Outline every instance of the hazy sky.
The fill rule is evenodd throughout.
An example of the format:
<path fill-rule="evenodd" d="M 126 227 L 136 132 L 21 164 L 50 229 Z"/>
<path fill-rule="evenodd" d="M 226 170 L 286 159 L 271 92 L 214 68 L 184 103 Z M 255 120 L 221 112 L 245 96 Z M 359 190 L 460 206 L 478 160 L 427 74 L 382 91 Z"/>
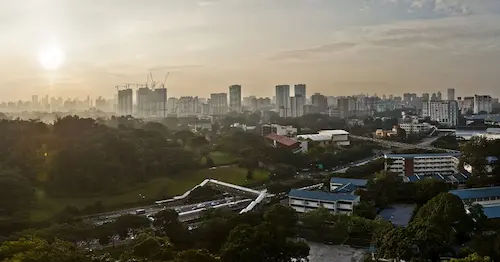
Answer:
<path fill-rule="evenodd" d="M 272 96 L 276 84 L 307 83 L 308 93 L 319 92 L 329 95 L 342 95 L 366 93 L 379 95 L 412 91 L 419 93 L 437 91 L 445 92 L 446 88 L 457 88 L 457 96 L 479 93 L 500 96 L 500 0 L 134 0 L 25 0 L 21 1 L 1 1 L 0 10 L 0 100 L 29 99 L 31 94 L 74 96 L 86 95 L 111 97 L 115 92 L 114 85 L 129 82 L 144 82 L 149 71 L 160 81 L 167 70 L 171 72 L 167 84 L 169 96 L 192 95 L 206 96 L 212 92 L 227 92 L 228 85 L 237 83 L 243 85 L 243 95 Z M 57 60 L 62 53 L 65 59 L 56 70 L 46 70 L 51 66 L 57 67 Z"/>

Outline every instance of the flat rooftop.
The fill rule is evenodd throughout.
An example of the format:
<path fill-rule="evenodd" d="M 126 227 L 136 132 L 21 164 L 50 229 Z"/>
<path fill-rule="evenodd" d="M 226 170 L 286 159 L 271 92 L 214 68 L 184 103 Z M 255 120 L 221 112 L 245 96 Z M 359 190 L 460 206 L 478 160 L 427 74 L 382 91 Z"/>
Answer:
<path fill-rule="evenodd" d="M 340 201 L 344 200 L 351 201 L 359 200 L 360 196 L 354 195 L 347 193 L 332 193 L 320 191 L 314 191 L 304 190 L 292 189 L 289 193 L 289 197 L 306 199 L 315 200 L 332 201 L 330 202 L 337 201 L 341 200 Z"/>
<path fill-rule="evenodd" d="M 385 158 L 411 158 L 436 157 L 448 157 L 446 156 L 453 157 L 460 157 L 461 155 L 461 153 L 422 153 L 420 154 L 385 154 Z"/>

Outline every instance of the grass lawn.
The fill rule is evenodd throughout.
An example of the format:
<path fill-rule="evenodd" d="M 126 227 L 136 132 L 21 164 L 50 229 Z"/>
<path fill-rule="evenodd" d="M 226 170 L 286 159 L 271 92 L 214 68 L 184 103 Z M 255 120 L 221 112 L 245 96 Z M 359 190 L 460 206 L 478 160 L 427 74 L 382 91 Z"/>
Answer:
<path fill-rule="evenodd" d="M 237 162 L 239 158 L 229 153 L 220 151 L 214 151 L 209 153 L 209 157 L 213 160 L 214 164 L 218 166 L 220 165 L 224 165 L 231 164 Z"/>
<path fill-rule="evenodd" d="M 149 204 L 164 197 L 178 195 L 183 193 L 195 185 L 207 178 L 211 178 L 230 183 L 241 185 L 252 184 L 267 180 L 269 176 L 269 172 L 262 170 L 255 170 L 251 181 L 246 179 L 247 170 L 239 167 L 217 167 L 219 168 L 204 169 L 181 173 L 171 177 L 156 178 L 144 183 L 137 184 L 128 188 L 119 194 L 100 196 L 78 197 L 52 197 L 46 194 L 43 190 L 39 189 L 35 192 L 36 200 L 30 214 L 31 221 L 36 222 L 44 221 L 51 218 L 55 214 L 59 212 L 65 207 L 69 205 L 75 206 L 81 209 L 98 201 L 102 202 L 105 208 L 110 210 L 125 207 L 130 207 L 141 203 L 145 203 Z M 145 196 L 144 200 L 141 196 Z"/>

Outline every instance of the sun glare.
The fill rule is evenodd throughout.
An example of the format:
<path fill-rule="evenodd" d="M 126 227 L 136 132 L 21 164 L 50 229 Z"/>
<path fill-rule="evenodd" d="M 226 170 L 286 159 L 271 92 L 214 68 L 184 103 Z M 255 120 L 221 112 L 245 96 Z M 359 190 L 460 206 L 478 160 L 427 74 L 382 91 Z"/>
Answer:
<path fill-rule="evenodd" d="M 47 70 L 56 70 L 63 64 L 64 60 L 64 53 L 60 47 L 56 46 L 49 46 L 51 47 L 47 47 L 40 50 L 38 56 L 39 62 L 42 67 Z"/>

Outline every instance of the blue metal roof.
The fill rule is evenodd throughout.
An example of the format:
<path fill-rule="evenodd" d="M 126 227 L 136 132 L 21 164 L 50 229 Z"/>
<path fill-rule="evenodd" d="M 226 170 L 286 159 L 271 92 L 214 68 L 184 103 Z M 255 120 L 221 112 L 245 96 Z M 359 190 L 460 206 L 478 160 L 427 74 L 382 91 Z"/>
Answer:
<path fill-rule="evenodd" d="M 496 218 L 500 218 L 500 205 L 493 205 L 489 206 L 483 206 L 483 211 L 487 218 L 491 219 Z"/>
<path fill-rule="evenodd" d="M 462 200 L 476 198 L 482 198 L 496 196 L 500 196 L 500 187 L 485 187 L 481 188 L 476 188 L 464 189 L 454 190 L 450 191 L 450 193 L 455 195 L 462 199 Z"/>
<path fill-rule="evenodd" d="M 344 185 L 349 184 L 351 184 L 357 186 L 365 187 L 367 184 L 368 180 L 364 179 L 357 179 L 345 178 L 337 177 L 333 177 L 330 179 L 330 183 L 336 183 Z"/>
<path fill-rule="evenodd" d="M 385 154 L 385 157 L 388 158 L 407 158 L 426 157 L 439 157 L 450 156 L 459 157 L 462 155 L 459 153 L 423 153 L 421 154 Z"/>
<path fill-rule="evenodd" d="M 304 190 L 292 189 L 289 193 L 289 197 L 301 198 L 314 200 L 333 201 L 339 201 L 345 200 L 350 201 L 359 200 L 359 196 L 346 193 L 331 193 L 319 191 L 312 191 Z"/>
<path fill-rule="evenodd" d="M 359 188 L 359 187 L 350 183 L 343 185 L 334 190 L 333 192 L 344 193 L 352 193 Z"/>

